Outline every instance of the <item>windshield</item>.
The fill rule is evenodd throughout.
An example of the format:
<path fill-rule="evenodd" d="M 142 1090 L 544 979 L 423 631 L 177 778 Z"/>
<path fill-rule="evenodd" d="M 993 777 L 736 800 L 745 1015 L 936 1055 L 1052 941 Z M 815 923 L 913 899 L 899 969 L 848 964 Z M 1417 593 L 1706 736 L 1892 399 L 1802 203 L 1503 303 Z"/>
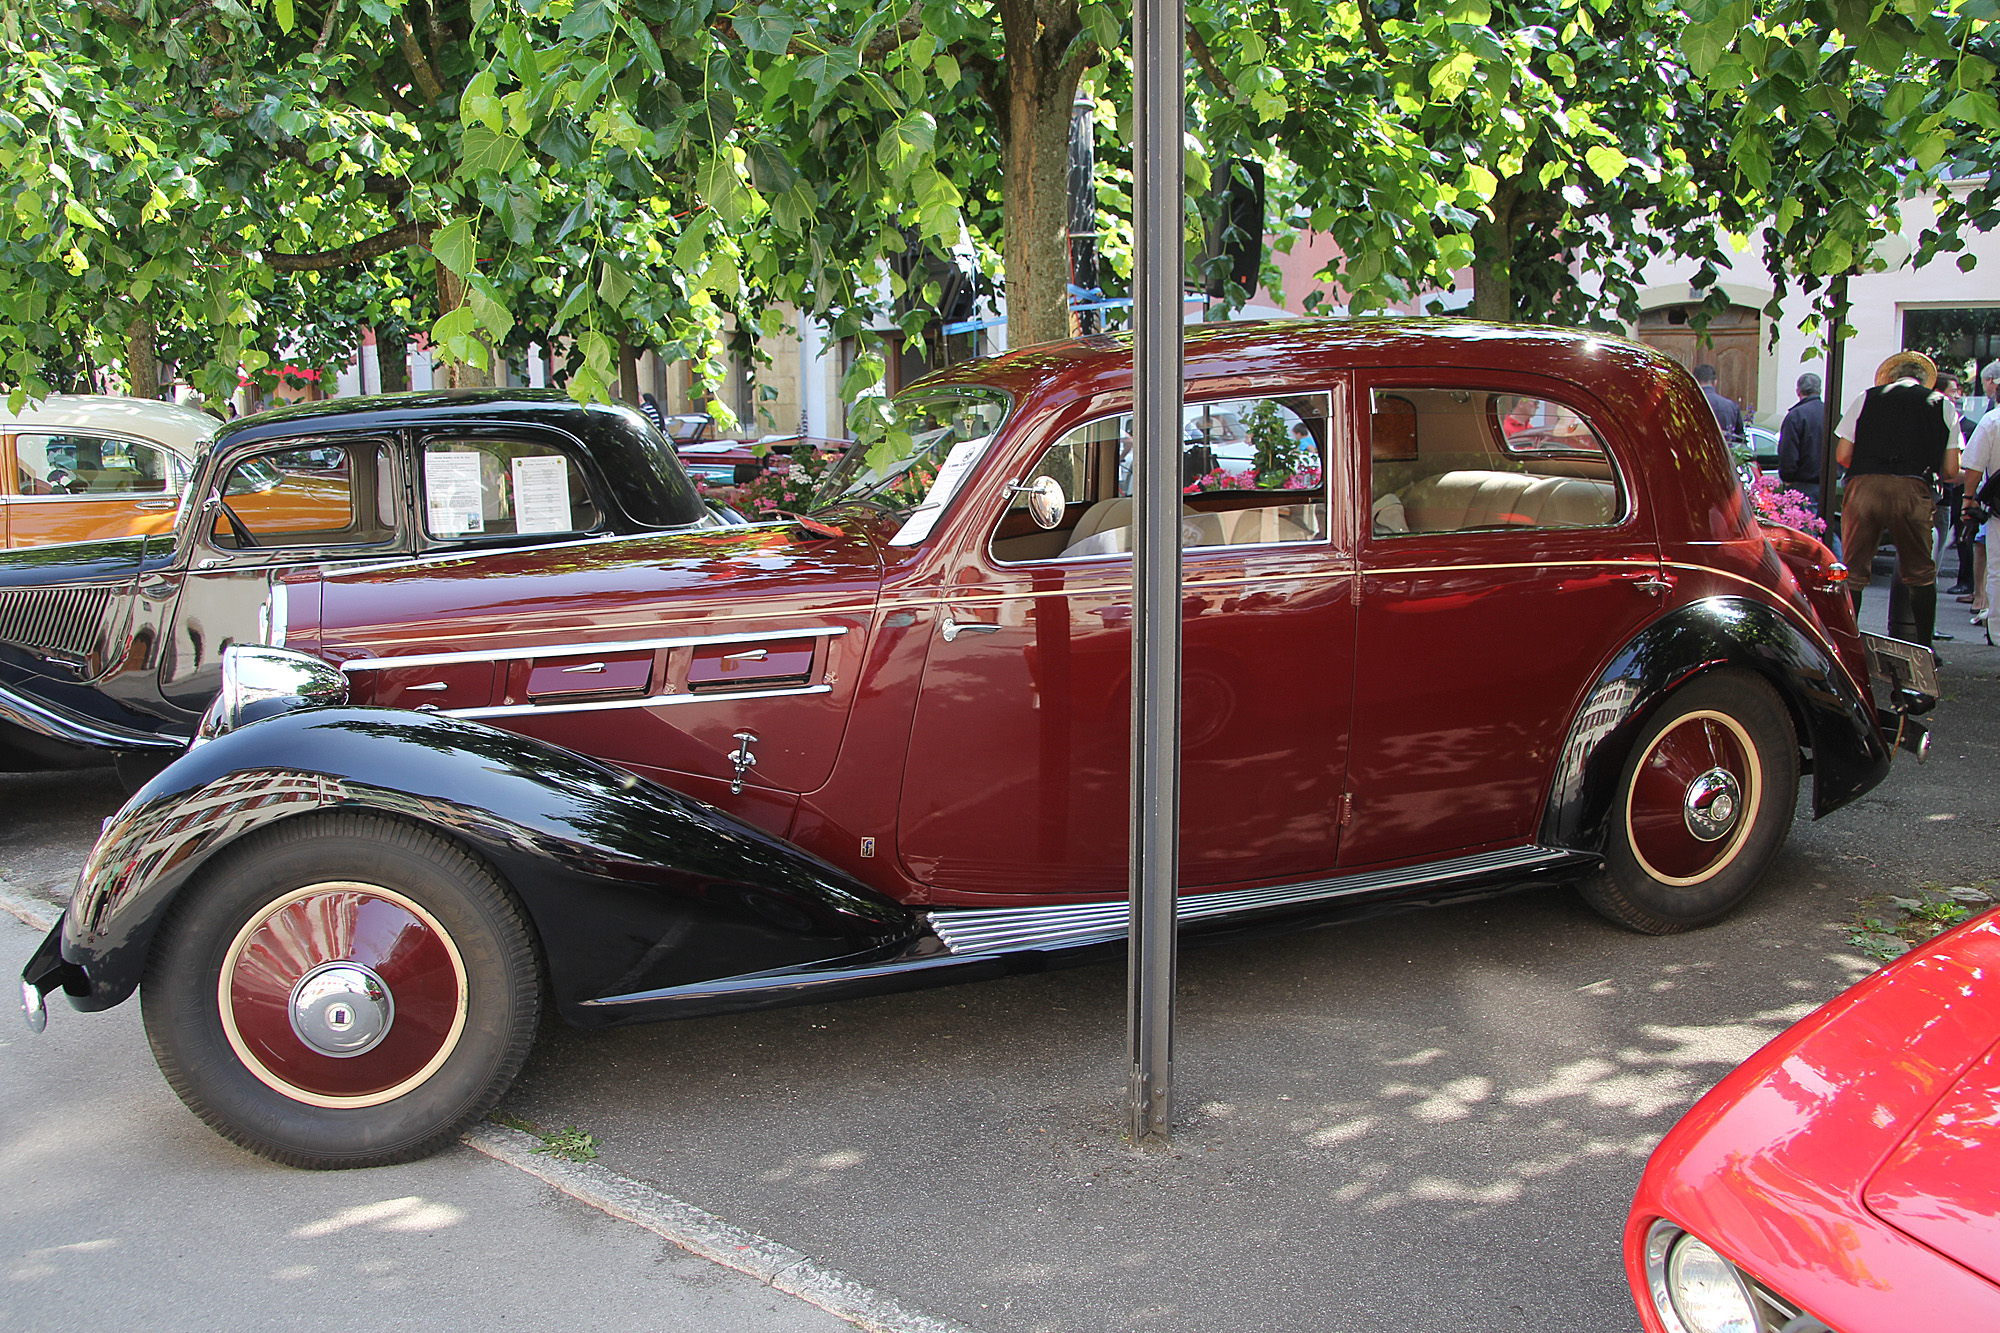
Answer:
<path fill-rule="evenodd" d="M 894 542 L 905 545 L 921 539 L 1005 420 L 1011 405 L 1007 396 L 994 389 L 967 387 L 918 393 L 895 401 L 897 422 L 885 438 L 866 448 L 851 449 L 828 475 L 815 496 L 815 508 L 863 501 L 908 519 Z"/>

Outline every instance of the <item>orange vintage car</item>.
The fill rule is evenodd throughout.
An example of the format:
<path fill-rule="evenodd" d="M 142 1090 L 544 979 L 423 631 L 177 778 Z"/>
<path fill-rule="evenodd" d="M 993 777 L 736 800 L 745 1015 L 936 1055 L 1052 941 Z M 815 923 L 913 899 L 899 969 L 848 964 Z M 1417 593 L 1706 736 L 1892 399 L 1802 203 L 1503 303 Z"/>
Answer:
<path fill-rule="evenodd" d="M 149 399 L 90 395 L 54 395 L 16 414 L 0 414 L 0 529 L 9 548 L 170 532 L 181 492 L 192 473 L 193 463 L 221 423 L 198 409 Z"/>

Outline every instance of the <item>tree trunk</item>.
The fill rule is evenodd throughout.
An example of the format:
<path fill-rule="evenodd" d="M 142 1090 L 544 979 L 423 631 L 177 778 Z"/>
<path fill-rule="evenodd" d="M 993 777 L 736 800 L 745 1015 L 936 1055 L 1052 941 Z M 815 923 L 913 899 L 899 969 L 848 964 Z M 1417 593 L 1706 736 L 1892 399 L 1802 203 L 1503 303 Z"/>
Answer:
<path fill-rule="evenodd" d="M 638 379 L 638 353 L 621 337 L 619 345 L 619 397 L 623 401 L 636 407 L 640 401 Z"/>
<path fill-rule="evenodd" d="M 399 324 L 392 329 L 376 329 L 380 393 L 406 392 L 409 388 L 408 343 L 407 330 Z"/>
<path fill-rule="evenodd" d="M 1076 88 L 1096 49 L 1088 43 L 1070 50 L 1082 27 L 1074 0 L 1004 0 L 1001 7 L 1006 53 L 1005 86 L 993 99 L 999 112 L 1003 165 L 1003 236 L 1009 347 L 1068 337 L 1073 331 L 1067 289 L 1069 277 L 1068 248 L 1069 141 Z"/>
<path fill-rule="evenodd" d="M 126 366 L 130 394 L 135 397 L 158 399 L 160 392 L 159 368 L 157 356 L 157 329 L 150 315 L 149 307 L 142 305 L 128 329 L 128 342 Z"/>
<path fill-rule="evenodd" d="M 1473 298 L 1469 312 L 1472 318 L 1499 323 L 1513 323 L 1516 317 L 1511 278 L 1514 244 L 1514 216 L 1519 200 L 1519 190 L 1510 182 L 1501 184 L 1491 203 L 1493 219 L 1475 224 L 1472 234 L 1474 246 L 1473 273 L 1474 277 Z"/>
<path fill-rule="evenodd" d="M 487 352 L 487 365 L 483 368 L 469 362 L 450 362 L 447 367 L 445 388 L 490 387 L 495 383 L 493 367 L 494 359 L 492 348 L 480 339 Z M 441 262 L 436 265 L 440 315 L 456 309 L 465 301 L 465 285 L 461 279 Z"/>

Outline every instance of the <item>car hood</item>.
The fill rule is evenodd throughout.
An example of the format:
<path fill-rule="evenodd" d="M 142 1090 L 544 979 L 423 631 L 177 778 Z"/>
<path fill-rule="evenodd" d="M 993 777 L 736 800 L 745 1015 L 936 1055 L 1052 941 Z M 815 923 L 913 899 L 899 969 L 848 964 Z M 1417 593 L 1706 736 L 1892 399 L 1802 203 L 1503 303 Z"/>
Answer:
<path fill-rule="evenodd" d="M 658 636 L 680 621 L 700 625 L 746 616 L 810 616 L 872 607 L 881 582 L 879 555 L 869 538 L 846 531 L 827 537 L 795 525 L 773 524 L 578 542 L 367 567 L 329 574 L 324 585 L 320 629 L 322 647 L 338 656 L 358 649 L 374 656 L 429 651 L 453 641 L 536 643 L 554 635 L 598 638 Z"/>
<path fill-rule="evenodd" d="M 1864 1198 L 1870 1210 L 1894 1227 L 2000 1285 L 2000 1044 L 1994 1045 L 1928 1112 L 1870 1181 Z"/>
<path fill-rule="evenodd" d="M 64 585 L 118 583 L 169 565 L 174 549 L 169 537 L 139 536 L 125 538 L 49 545 L 0 551 L 0 590 Z"/>

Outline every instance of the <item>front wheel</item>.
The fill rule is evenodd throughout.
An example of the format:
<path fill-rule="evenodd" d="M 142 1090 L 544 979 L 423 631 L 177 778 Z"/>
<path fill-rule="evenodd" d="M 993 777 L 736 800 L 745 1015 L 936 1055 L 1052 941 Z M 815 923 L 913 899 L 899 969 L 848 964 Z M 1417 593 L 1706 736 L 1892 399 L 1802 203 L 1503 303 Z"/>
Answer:
<path fill-rule="evenodd" d="M 485 867 L 454 845 L 411 825 L 366 816 L 344 815 L 286 823 L 231 850 L 177 901 L 159 932 L 142 985 L 142 1011 L 155 1058 L 176 1094 L 220 1135 L 273 1160 L 310 1169 L 371 1166 L 416 1159 L 443 1147 L 466 1123 L 490 1110 L 514 1079 L 532 1041 L 539 1013 L 539 974 L 529 932 L 519 907 Z"/>
<path fill-rule="evenodd" d="M 1641 734 L 1621 773 L 1603 869 L 1579 886 L 1588 903 L 1610 919 L 1647 934 L 1678 933 L 1713 921 L 1729 913 L 1746 898 L 1790 832 L 1799 778 L 1799 752 L 1791 717 L 1771 685 L 1750 674 L 1731 671 L 1703 677 L 1675 693 Z"/>

